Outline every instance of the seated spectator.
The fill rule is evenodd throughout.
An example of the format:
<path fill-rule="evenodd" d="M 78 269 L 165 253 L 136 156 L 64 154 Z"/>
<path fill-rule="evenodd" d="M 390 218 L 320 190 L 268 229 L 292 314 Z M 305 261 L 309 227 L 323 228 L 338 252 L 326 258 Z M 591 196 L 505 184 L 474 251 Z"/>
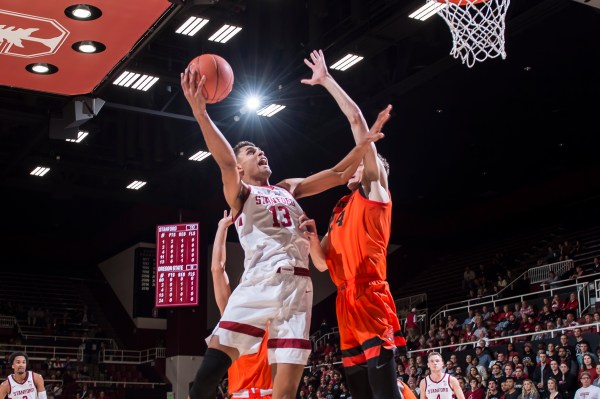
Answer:
<path fill-rule="evenodd" d="M 558 316 L 562 317 L 564 310 L 565 303 L 562 299 L 559 294 L 555 294 L 552 300 L 552 309 L 554 313 Z"/>
<path fill-rule="evenodd" d="M 585 273 L 582 266 L 581 265 L 577 265 L 575 268 L 575 269 L 574 273 L 569 276 L 569 279 L 577 279 L 582 277 L 586 274 Z"/>
<path fill-rule="evenodd" d="M 544 323 L 545 324 L 549 321 L 554 321 L 556 318 L 556 313 L 552 310 L 551 305 L 544 305 L 541 312 L 540 311 L 539 318 L 540 322 Z"/>
<path fill-rule="evenodd" d="M 595 257 L 592 264 L 591 273 L 600 273 L 600 261 L 598 257 Z"/>
<path fill-rule="evenodd" d="M 564 399 L 561 392 L 559 391 L 558 390 L 558 385 L 557 381 L 554 377 L 550 377 L 547 384 L 548 388 L 544 394 L 542 399 Z"/>
<path fill-rule="evenodd" d="M 502 395 L 502 394 L 497 388 L 500 384 L 502 381 L 498 382 L 495 380 L 489 380 L 486 392 L 485 399 L 500 399 Z"/>
<path fill-rule="evenodd" d="M 542 288 L 544 289 L 548 289 L 556 286 L 557 285 L 557 281 L 559 281 L 559 278 L 554 271 L 549 271 L 549 275 L 547 279 L 544 280 L 541 284 Z"/>
<path fill-rule="evenodd" d="M 574 327 L 579 325 L 575 318 L 576 317 L 575 314 L 576 310 L 566 314 L 566 319 L 564 323 L 564 326 L 569 327 Z"/>
<path fill-rule="evenodd" d="M 530 379 L 525 379 L 523 383 L 523 385 L 521 393 L 518 397 L 518 399 L 540 399 L 540 395 L 538 391 L 533 383 Z"/>
<path fill-rule="evenodd" d="M 484 392 L 480 384 L 477 379 L 478 378 L 472 378 L 469 380 L 470 388 L 466 393 L 465 395 L 465 399 L 484 399 Z"/>
<path fill-rule="evenodd" d="M 576 376 L 571 373 L 569 366 L 565 363 L 561 363 L 559 367 L 562 375 L 558 381 L 558 388 L 564 398 L 573 398 L 574 393 L 577 388 L 577 383 Z"/>
<path fill-rule="evenodd" d="M 528 302 L 524 300 L 521 305 L 521 314 L 524 314 L 528 316 L 535 316 L 535 312 L 533 308 Z"/>
<path fill-rule="evenodd" d="M 507 322 L 501 335 L 504 336 L 509 336 L 518 334 L 518 330 L 519 326 L 518 322 L 516 319 L 514 314 L 511 314 L 508 318 L 508 322 Z"/>
<path fill-rule="evenodd" d="M 598 377 L 596 370 L 596 362 L 590 353 L 586 353 L 581 356 L 582 360 L 578 374 L 578 380 L 580 380 L 583 372 L 588 372 L 591 376 L 592 381 Z"/>

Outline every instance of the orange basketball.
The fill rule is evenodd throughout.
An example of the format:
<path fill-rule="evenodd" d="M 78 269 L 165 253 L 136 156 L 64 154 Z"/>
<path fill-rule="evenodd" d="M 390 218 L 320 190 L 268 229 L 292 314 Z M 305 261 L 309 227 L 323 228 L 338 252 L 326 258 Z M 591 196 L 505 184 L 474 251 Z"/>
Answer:
<path fill-rule="evenodd" d="M 217 103 L 225 99 L 231 92 L 234 80 L 234 75 L 231 67 L 225 59 L 215 54 L 203 54 L 190 61 L 188 67 L 192 71 L 197 71 L 197 83 L 203 75 L 207 76 L 202 90 L 203 94 L 209 104 Z"/>

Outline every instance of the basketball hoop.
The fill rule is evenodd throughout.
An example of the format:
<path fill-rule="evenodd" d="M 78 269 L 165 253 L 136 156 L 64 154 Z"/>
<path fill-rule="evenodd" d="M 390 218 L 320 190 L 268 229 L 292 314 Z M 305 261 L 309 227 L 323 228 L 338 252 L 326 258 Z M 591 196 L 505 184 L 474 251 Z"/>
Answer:
<path fill-rule="evenodd" d="M 505 18 L 510 0 L 426 0 L 430 2 L 437 2 L 443 5 L 437 12 L 447 23 L 453 36 L 453 47 L 450 53 L 454 58 L 459 58 L 471 68 L 476 62 L 481 62 L 489 58 L 495 58 L 499 56 L 506 58 L 504 33 L 505 29 Z"/>

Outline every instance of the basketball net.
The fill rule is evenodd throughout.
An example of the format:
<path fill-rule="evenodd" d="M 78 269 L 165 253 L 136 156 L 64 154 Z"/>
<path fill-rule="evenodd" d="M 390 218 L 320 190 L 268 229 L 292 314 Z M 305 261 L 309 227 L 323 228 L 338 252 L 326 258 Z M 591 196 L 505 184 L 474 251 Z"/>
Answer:
<path fill-rule="evenodd" d="M 447 22 L 453 37 L 453 47 L 450 54 L 460 60 L 470 68 L 477 62 L 481 62 L 489 58 L 495 58 L 499 56 L 506 59 L 505 44 L 505 18 L 510 0 L 426 0 L 429 2 L 435 2 L 443 4 L 436 12 Z"/>

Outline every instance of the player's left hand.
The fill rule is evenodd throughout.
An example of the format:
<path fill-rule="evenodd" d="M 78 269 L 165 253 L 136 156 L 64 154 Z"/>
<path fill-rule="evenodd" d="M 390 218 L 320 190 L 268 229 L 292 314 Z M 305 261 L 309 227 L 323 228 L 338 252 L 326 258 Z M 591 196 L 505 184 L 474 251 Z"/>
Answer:
<path fill-rule="evenodd" d="M 305 84 L 312 85 L 322 84 L 325 80 L 329 74 L 327 68 L 324 55 L 322 50 L 313 50 L 310 55 L 311 61 L 304 59 L 304 63 L 311 69 L 313 73 L 311 79 L 302 79 L 301 83 Z"/>

